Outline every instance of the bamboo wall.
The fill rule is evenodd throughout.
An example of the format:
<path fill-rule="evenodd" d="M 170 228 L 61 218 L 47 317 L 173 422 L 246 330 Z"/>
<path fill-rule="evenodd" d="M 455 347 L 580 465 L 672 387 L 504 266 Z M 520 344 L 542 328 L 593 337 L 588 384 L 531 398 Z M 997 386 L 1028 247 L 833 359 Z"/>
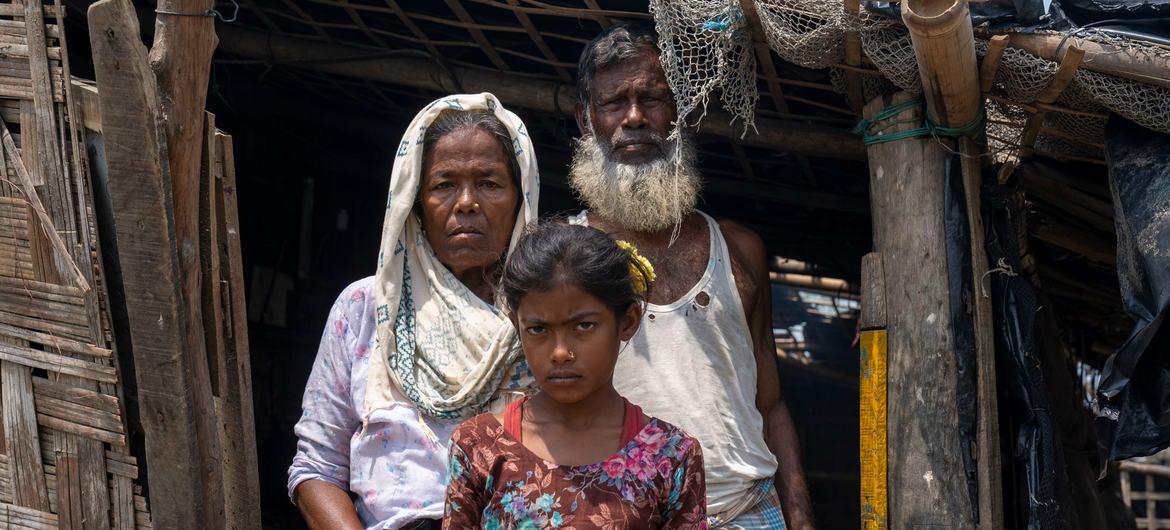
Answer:
<path fill-rule="evenodd" d="M 0 3 L 0 275 L 0 403 L 4 434 L 0 440 L 0 521 L 8 528 L 150 528 L 146 503 L 137 484 L 138 466 L 129 449 L 121 378 L 111 331 L 109 306 L 93 212 L 93 203 L 79 110 L 70 84 L 61 6 L 30 0 Z"/>

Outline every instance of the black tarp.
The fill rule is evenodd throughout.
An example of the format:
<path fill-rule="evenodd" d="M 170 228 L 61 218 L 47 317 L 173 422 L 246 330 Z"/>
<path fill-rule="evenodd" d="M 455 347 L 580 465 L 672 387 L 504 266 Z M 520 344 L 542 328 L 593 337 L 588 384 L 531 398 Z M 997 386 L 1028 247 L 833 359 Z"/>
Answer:
<path fill-rule="evenodd" d="M 974 333 L 971 270 L 970 235 L 959 155 L 955 154 L 948 159 L 945 169 L 947 182 L 944 195 L 944 228 L 946 235 L 946 254 L 948 270 L 948 296 L 956 369 L 956 389 L 959 437 L 962 448 L 965 477 L 973 511 L 973 519 L 978 523 L 978 484 L 976 454 L 977 405 L 978 401 L 976 355 Z"/>
<path fill-rule="evenodd" d="M 1067 484 L 1040 356 L 1042 337 L 1037 337 L 1037 321 L 1040 310 L 1039 300 L 1030 283 L 1015 272 L 1021 270 L 1018 246 L 1019 210 L 1012 205 L 1013 191 L 999 185 L 985 192 L 985 244 L 989 262 L 997 265 L 984 281 L 992 300 L 999 383 L 1007 391 L 1000 404 L 1002 435 L 1009 439 L 1001 458 L 1006 471 L 1005 526 L 1038 530 L 1079 528 L 1068 512 L 1059 512 Z"/>
<path fill-rule="evenodd" d="M 1163 325 L 1170 302 L 1170 136 L 1153 132 L 1113 115 L 1106 128 L 1105 143 L 1117 238 L 1117 260 L 1118 276 L 1125 309 L 1137 322 L 1128 339 L 1105 363 L 1098 392 L 1102 411 L 1097 421 L 1103 449 L 1111 460 L 1150 455 L 1170 445 L 1170 326 Z"/>
<path fill-rule="evenodd" d="M 1093 28 L 1141 40 L 1170 44 L 1170 0 L 1056 0 L 1049 2 L 1042 0 L 988 0 L 969 4 L 973 25 L 977 27 L 985 24 L 992 30 L 1009 29 L 1016 31 L 1054 30 L 1075 32 L 1079 28 Z M 867 11 L 899 20 L 901 19 L 900 2 L 868 1 L 863 2 Z"/>

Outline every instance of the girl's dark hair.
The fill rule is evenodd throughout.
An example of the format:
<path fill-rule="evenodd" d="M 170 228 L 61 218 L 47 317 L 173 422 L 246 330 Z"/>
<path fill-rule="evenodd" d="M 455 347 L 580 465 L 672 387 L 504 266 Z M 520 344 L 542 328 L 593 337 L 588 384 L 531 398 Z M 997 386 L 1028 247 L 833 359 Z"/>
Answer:
<path fill-rule="evenodd" d="M 631 254 L 618 247 L 614 239 L 602 231 L 584 226 L 570 225 L 560 221 L 544 221 L 528 229 L 507 259 L 501 285 L 504 301 L 510 311 L 515 311 L 526 292 L 548 290 L 564 282 L 573 282 L 621 315 L 630 305 L 644 301 L 644 293 L 636 292 L 631 277 Z"/>
<path fill-rule="evenodd" d="M 440 139 L 448 134 L 467 127 L 474 127 L 490 134 L 498 141 L 508 161 L 511 177 L 518 194 L 522 194 L 519 162 L 516 157 L 512 139 L 506 127 L 492 112 L 485 110 L 469 110 L 447 109 L 440 113 L 423 134 L 423 156 L 425 160 L 430 156 L 434 147 Z"/>

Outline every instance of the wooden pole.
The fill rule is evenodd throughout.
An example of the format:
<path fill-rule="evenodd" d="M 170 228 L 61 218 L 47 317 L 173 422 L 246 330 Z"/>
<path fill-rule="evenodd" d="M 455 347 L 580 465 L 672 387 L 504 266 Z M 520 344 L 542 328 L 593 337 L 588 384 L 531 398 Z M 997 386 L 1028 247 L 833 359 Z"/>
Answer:
<path fill-rule="evenodd" d="M 929 136 L 869 145 L 871 205 L 875 251 L 883 256 L 886 316 L 888 331 L 888 441 L 889 528 L 975 528 L 958 430 L 957 377 L 948 291 L 944 211 L 945 166 L 949 155 Z M 910 108 L 874 126 L 893 133 L 915 128 L 922 118 L 920 109 Z M 865 117 L 870 118 L 888 106 L 914 99 L 902 91 L 891 98 L 878 98 L 865 106 Z"/>
<path fill-rule="evenodd" d="M 952 128 L 972 126 L 981 131 L 983 124 L 975 124 L 982 114 L 981 80 L 974 47 L 974 37 L 967 0 L 908 0 L 903 3 L 902 17 L 910 33 L 919 67 L 928 112 L 933 122 Z M 988 271 L 980 206 L 982 174 L 979 147 L 970 136 L 963 136 L 958 141 L 969 231 L 972 277 L 969 284 L 975 287 L 973 325 L 974 329 L 977 403 L 976 436 L 976 458 L 978 489 L 978 528 L 990 530 L 1002 528 L 1002 499 L 994 343 L 991 301 L 977 287 Z"/>
<path fill-rule="evenodd" d="M 271 64 L 283 63 L 320 72 L 418 88 L 441 93 L 468 92 L 492 92 L 505 104 L 556 114 L 571 115 L 578 98 L 575 85 L 533 78 L 514 73 L 453 67 L 446 71 L 432 60 L 400 56 L 388 56 L 364 49 L 278 35 L 223 25 L 220 29 L 220 50 L 241 56 L 255 58 Z M 842 129 L 756 117 L 759 134 L 749 133 L 740 142 L 744 145 L 775 149 L 799 154 L 860 160 L 865 158 L 864 147 L 858 137 Z M 738 138 L 741 131 L 730 123 L 731 117 L 723 112 L 709 110 L 702 123 L 701 132 L 720 136 Z"/>
<path fill-rule="evenodd" d="M 90 6 L 87 16 L 97 78 L 110 193 L 124 290 L 133 301 L 127 308 L 142 424 L 146 437 L 146 466 L 153 523 L 156 528 L 217 528 L 209 513 L 224 506 L 206 498 L 204 482 L 211 480 L 204 472 L 206 466 L 197 441 L 197 406 L 186 338 L 190 316 L 183 295 L 178 253 L 174 237 L 174 220 L 165 133 L 162 127 L 162 110 L 154 74 L 150 69 L 135 12 L 128 0 L 102 0 Z"/>

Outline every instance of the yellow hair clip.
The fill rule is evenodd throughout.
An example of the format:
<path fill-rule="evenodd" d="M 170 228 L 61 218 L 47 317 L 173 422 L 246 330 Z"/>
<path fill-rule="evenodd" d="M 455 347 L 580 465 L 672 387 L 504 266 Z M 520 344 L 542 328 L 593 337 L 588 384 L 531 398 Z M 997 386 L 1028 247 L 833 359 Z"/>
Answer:
<path fill-rule="evenodd" d="M 627 241 L 617 239 L 616 243 L 619 248 L 627 252 L 630 256 L 630 262 L 629 267 L 631 277 L 635 291 L 639 293 L 646 293 L 650 283 L 656 280 L 656 275 L 653 267 L 649 260 L 639 254 L 636 247 Z"/>

